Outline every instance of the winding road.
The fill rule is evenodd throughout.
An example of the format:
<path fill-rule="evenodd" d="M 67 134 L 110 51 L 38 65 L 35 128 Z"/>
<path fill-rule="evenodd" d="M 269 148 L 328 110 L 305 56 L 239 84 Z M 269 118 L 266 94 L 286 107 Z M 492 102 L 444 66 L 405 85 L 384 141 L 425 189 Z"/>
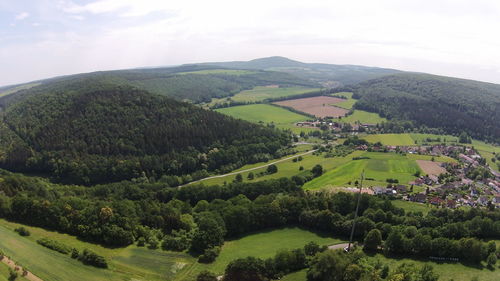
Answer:
<path fill-rule="evenodd" d="M 219 178 L 238 174 L 246 172 L 263 168 L 268 166 L 274 164 L 289 160 L 294 158 L 312 153 L 318 150 L 311 150 L 309 151 L 304 153 L 298 154 L 282 159 L 256 167 L 243 170 L 229 173 L 226 174 L 207 177 L 199 180 L 193 181 L 183 185 L 178 186 L 178 188 L 189 185 L 195 183 L 215 178 Z"/>

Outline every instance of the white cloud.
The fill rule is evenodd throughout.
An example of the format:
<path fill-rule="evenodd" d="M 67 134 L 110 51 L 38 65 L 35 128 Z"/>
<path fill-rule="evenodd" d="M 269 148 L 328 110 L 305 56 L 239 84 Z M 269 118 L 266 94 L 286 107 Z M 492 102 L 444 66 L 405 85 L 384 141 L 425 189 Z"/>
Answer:
<path fill-rule="evenodd" d="M 15 18 L 17 20 L 23 20 L 29 17 L 30 15 L 30 14 L 26 12 L 22 12 L 22 13 L 16 15 Z"/>

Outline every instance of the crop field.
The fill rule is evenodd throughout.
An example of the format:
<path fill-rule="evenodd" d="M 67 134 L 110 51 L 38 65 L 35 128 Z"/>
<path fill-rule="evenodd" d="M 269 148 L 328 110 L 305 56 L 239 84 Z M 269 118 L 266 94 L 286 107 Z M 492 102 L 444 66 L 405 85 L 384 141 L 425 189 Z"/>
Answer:
<path fill-rule="evenodd" d="M 441 174 L 446 173 L 446 169 L 442 167 L 440 162 L 431 161 L 427 160 L 416 160 L 417 163 L 423 172 L 428 175 L 433 175 L 438 176 Z"/>
<path fill-rule="evenodd" d="M 211 74 L 232 75 L 237 75 L 235 76 L 252 74 L 256 73 L 255 71 L 245 70 L 222 69 L 210 69 L 208 70 L 204 70 L 194 71 L 184 72 L 174 73 L 181 75 L 190 74 L 207 75 Z"/>
<path fill-rule="evenodd" d="M 319 97 L 314 97 L 298 99 L 282 101 L 274 103 L 276 104 L 287 107 L 319 117 L 337 117 L 344 116 L 348 111 L 348 110 L 330 105 L 337 103 L 345 101 L 339 98 L 323 96 L 317 96 Z"/>
<path fill-rule="evenodd" d="M 318 91 L 320 88 L 313 88 L 293 87 L 281 88 L 260 86 L 253 88 L 255 89 L 243 91 L 230 98 L 233 100 L 239 102 L 251 102 L 262 101 L 267 99 L 284 97 L 298 95 L 311 92 Z"/>
<path fill-rule="evenodd" d="M 110 249 L 94 244 L 84 242 L 70 235 L 49 231 L 40 228 L 24 226 L 31 232 L 31 236 L 25 237 L 19 236 L 13 229 L 22 225 L 0 219 L 0 249 L 13 258 L 13 260 L 24 265 L 36 275 L 45 280 L 128 280 L 132 279 L 137 280 L 173 280 L 182 269 L 196 260 L 186 253 L 179 253 L 157 250 L 151 250 L 141 247 L 131 246 L 123 248 Z M 70 257 L 48 249 L 36 243 L 36 239 L 47 237 L 58 241 L 71 247 L 75 247 L 81 251 L 85 248 L 90 249 L 108 259 L 109 269 L 100 269 L 90 266 L 86 266 Z"/>
<path fill-rule="evenodd" d="M 266 170 L 267 166 L 259 169 L 241 173 L 244 182 L 250 181 L 247 177 L 250 172 L 254 173 L 255 177 L 252 181 L 259 181 L 284 177 L 291 177 L 295 175 L 301 175 L 307 173 L 307 171 L 312 169 L 316 164 L 320 164 L 326 171 L 333 169 L 346 163 L 352 161 L 352 157 L 356 157 L 362 154 L 362 151 L 356 151 L 345 157 L 326 158 L 322 155 L 315 155 L 309 154 L 302 156 L 303 160 L 295 162 L 291 159 L 283 162 L 277 163 L 278 172 L 273 174 L 258 177 L 257 174 Z M 233 181 L 236 175 L 231 175 L 223 177 L 208 179 L 200 182 L 206 185 L 222 185 L 224 182 L 229 183 Z M 261 162 L 256 164 L 246 165 L 239 169 L 234 171 L 235 172 L 265 165 L 267 163 Z M 305 169 L 302 171 L 298 170 L 301 166 Z M 268 163 L 275 161 L 274 160 Z M 290 156 L 286 156 L 285 158 Z"/>
<path fill-rule="evenodd" d="M 386 178 L 397 179 L 401 184 L 405 184 L 415 179 L 414 174 L 420 169 L 415 161 L 404 156 L 394 153 L 364 152 L 360 157 L 369 157 L 369 159 L 352 160 L 340 166 L 305 184 L 303 189 L 313 189 L 329 187 L 344 186 L 354 186 L 354 182 L 360 179 L 361 172 L 365 171 L 364 187 L 375 186 L 386 186 Z"/>
<path fill-rule="evenodd" d="M 352 114 L 341 118 L 340 119 L 339 121 L 345 123 L 356 123 L 358 122 L 362 124 L 375 124 L 384 122 L 389 121 L 385 118 L 380 117 L 377 113 L 373 113 L 361 110 L 354 110 Z"/>
<path fill-rule="evenodd" d="M 273 123 L 279 128 L 286 128 L 295 127 L 295 122 L 305 121 L 309 119 L 309 117 L 292 112 L 285 109 L 274 106 L 267 104 L 253 104 L 249 105 L 237 106 L 232 107 L 217 109 L 215 110 L 218 112 L 237 118 L 256 123 Z"/>
<path fill-rule="evenodd" d="M 256 257 L 264 259 L 272 257 L 281 249 L 292 249 L 301 248 L 309 242 L 313 241 L 321 245 L 331 245 L 345 242 L 344 241 L 305 230 L 296 227 L 292 228 L 286 228 L 261 232 L 249 235 L 239 239 L 230 241 L 226 241 L 219 256 L 213 264 L 203 264 L 197 263 L 189 270 L 190 274 L 189 280 L 193 279 L 200 271 L 205 270 L 211 271 L 219 275 L 223 273 L 228 263 L 235 259 L 250 256 Z"/>
<path fill-rule="evenodd" d="M 357 100 L 352 98 L 353 93 L 349 92 L 339 92 L 341 93 L 337 93 L 330 95 L 333 97 L 344 97 L 348 99 L 345 99 L 341 102 L 335 103 L 335 106 L 350 110 L 356 102 Z"/>

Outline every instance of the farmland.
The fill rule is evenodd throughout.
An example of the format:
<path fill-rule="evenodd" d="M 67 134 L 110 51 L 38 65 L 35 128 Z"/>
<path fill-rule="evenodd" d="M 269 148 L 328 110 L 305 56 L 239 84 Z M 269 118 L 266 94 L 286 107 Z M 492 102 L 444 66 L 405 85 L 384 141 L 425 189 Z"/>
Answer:
<path fill-rule="evenodd" d="M 190 276 L 188 280 L 194 279 L 197 273 L 205 269 L 213 272 L 217 274 L 222 274 L 227 264 L 234 259 L 250 256 L 266 259 L 274 256 L 276 252 L 282 249 L 292 249 L 301 248 L 309 242 L 313 241 L 321 245 L 331 245 L 341 243 L 344 241 L 326 235 L 322 235 L 295 227 L 260 232 L 246 236 L 242 238 L 234 240 L 226 241 L 223 247 L 220 255 L 213 264 L 204 264 L 196 263 L 188 271 Z"/>
<path fill-rule="evenodd" d="M 335 117 L 344 116 L 348 111 L 348 110 L 330 105 L 337 103 L 345 101 L 339 98 L 323 96 L 317 96 L 319 97 L 304 98 L 300 99 L 288 100 L 274 103 L 281 106 L 289 107 L 301 112 L 304 112 L 313 115 L 317 117 Z"/>
<path fill-rule="evenodd" d="M 365 178 L 370 179 L 365 181 L 365 186 L 386 185 L 386 178 L 392 178 L 396 179 L 401 183 L 407 183 L 415 178 L 414 173 L 420 170 L 418 166 L 414 160 L 409 159 L 405 156 L 393 153 L 364 152 L 360 157 L 366 157 L 370 158 L 350 161 L 336 168 L 309 182 L 304 185 L 304 189 L 313 189 L 338 186 L 353 186 L 355 181 L 359 179 L 363 169 L 365 172 Z"/>
<path fill-rule="evenodd" d="M 348 123 L 356 123 L 358 122 L 364 124 L 375 124 L 385 122 L 387 121 L 387 119 L 380 117 L 377 113 L 373 113 L 361 110 L 354 110 L 353 113 L 347 116 L 340 118 L 339 122 Z"/>
<path fill-rule="evenodd" d="M 263 101 L 267 99 L 278 98 L 297 95 L 312 92 L 320 90 L 317 88 L 290 87 L 283 88 L 278 87 L 272 87 L 260 86 L 250 90 L 243 91 L 230 98 L 237 102 L 252 102 Z"/>
<path fill-rule="evenodd" d="M 279 128 L 288 128 L 295 127 L 294 123 L 307 120 L 309 117 L 292 112 L 285 109 L 274 106 L 267 104 L 253 104 L 249 105 L 237 106 L 232 107 L 217 109 L 216 111 L 230 116 L 248 121 L 255 123 L 271 123 L 275 124 Z"/>
<path fill-rule="evenodd" d="M 415 142 L 413 138 L 408 134 L 378 134 L 374 135 L 369 135 L 363 138 L 369 142 L 373 143 L 380 142 L 384 145 L 392 145 L 397 146 L 408 145 L 415 145 Z"/>
<path fill-rule="evenodd" d="M 417 163 L 423 172 L 428 175 L 433 175 L 437 176 L 443 173 L 446 173 L 446 169 L 442 167 L 440 162 L 431 161 L 427 160 L 416 160 Z"/>

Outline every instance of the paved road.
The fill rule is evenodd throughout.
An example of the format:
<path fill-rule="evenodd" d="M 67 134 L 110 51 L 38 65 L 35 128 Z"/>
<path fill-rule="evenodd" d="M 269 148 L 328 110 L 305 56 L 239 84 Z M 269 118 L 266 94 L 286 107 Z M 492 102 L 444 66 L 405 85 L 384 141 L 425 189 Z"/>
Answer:
<path fill-rule="evenodd" d="M 342 249 L 348 246 L 348 243 L 344 243 L 340 244 L 337 244 L 328 246 L 328 248 L 329 250 Z"/>
<path fill-rule="evenodd" d="M 226 174 L 213 176 L 205 178 L 182 185 L 178 186 L 181 187 L 210 179 L 217 178 L 219 178 L 234 175 L 254 170 L 260 169 L 267 166 L 285 161 L 301 156 L 309 154 L 314 152 L 317 150 L 313 150 L 300 154 L 295 155 L 279 160 L 256 167 L 243 170 L 235 172 L 228 173 Z"/>

